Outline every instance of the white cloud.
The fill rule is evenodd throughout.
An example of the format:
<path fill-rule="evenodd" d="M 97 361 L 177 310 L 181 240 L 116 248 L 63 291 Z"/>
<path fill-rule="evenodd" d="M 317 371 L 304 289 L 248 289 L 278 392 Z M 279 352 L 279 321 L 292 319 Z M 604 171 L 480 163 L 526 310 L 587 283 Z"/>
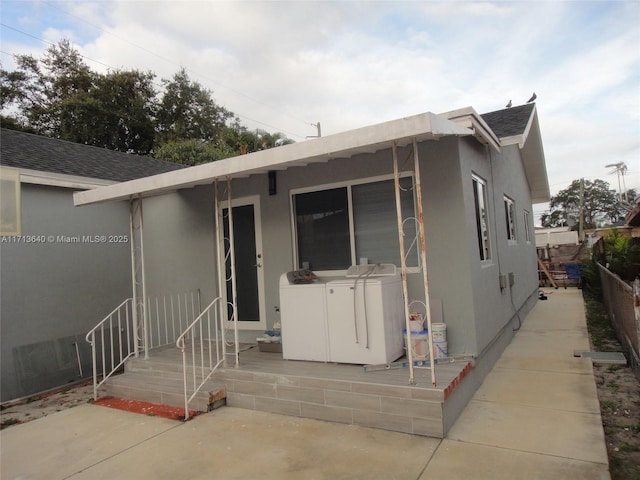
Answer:
<path fill-rule="evenodd" d="M 75 39 L 84 55 L 117 68 L 134 68 L 156 72 L 158 79 L 171 77 L 180 67 L 185 67 L 192 78 L 213 91 L 216 101 L 238 114 L 248 126 L 282 131 L 298 140 L 316 133 L 310 123 L 321 121 L 324 135 L 425 111 L 440 112 L 471 105 L 481 112 L 502 109 L 509 100 L 522 105 L 535 90 L 538 95 L 538 108 L 551 185 L 567 183 L 579 175 L 587 177 L 606 176 L 604 166 L 612 156 L 628 163 L 630 175 L 638 170 L 640 127 L 640 32 L 640 5 L 636 2 L 573 3 L 565 2 L 266 2 L 127 1 L 61 2 L 55 5 L 74 16 L 55 11 L 56 24 L 47 25 L 48 3 L 31 3 L 30 15 L 46 15 L 28 23 L 44 25 L 37 33 L 54 41 L 57 34 Z"/>

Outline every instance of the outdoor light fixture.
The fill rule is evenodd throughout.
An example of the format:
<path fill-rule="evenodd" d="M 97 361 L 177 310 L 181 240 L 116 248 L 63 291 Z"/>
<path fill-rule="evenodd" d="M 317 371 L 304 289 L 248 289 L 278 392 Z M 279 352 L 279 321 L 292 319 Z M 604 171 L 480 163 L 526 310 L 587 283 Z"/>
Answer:
<path fill-rule="evenodd" d="M 268 174 L 268 189 L 269 195 L 276 195 L 277 191 L 276 178 L 276 171 L 269 171 Z"/>

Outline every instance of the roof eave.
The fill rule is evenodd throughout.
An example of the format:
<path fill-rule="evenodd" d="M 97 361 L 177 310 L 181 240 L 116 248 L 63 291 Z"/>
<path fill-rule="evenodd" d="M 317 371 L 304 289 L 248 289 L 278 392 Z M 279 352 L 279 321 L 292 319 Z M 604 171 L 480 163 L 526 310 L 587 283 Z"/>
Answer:
<path fill-rule="evenodd" d="M 537 112 L 535 107 L 526 128 L 522 135 L 518 144 L 522 155 L 525 171 L 530 188 L 532 204 L 543 203 L 550 201 L 550 192 L 544 150 L 539 125 L 537 118 Z"/>
<path fill-rule="evenodd" d="M 430 112 L 332 135 L 199 165 L 192 167 L 156 175 L 74 194 L 74 204 L 78 206 L 108 201 L 125 200 L 137 196 L 151 196 L 200 185 L 213 183 L 217 179 L 236 178 L 315 163 L 326 162 L 332 159 L 350 157 L 357 154 L 372 153 L 390 147 L 395 142 L 400 146 L 406 145 L 414 139 L 420 140 L 435 139 L 451 135 L 464 136 L 473 135 L 473 131 Z"/>
<path fill-rule="evenodd" d="M 472 107 L 467 107 L 458 109 L 440 114 L 441 117 L 452 121 L 473 131 L 473 134 L 481 143 L 490 145 L 496 151 L 500 151 L 500 140 L 484 120 L 479 113 L 475 111 Z"/>

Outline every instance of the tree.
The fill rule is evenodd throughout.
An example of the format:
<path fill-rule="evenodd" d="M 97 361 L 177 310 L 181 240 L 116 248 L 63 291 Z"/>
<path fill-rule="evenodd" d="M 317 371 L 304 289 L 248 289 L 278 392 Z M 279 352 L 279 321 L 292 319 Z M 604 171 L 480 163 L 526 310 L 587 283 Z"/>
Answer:
<path fill-rule="evenodd" d="M 191 166 L 203 163 L 207 163 L 234 155 L 234 152 L 222 150 L 212 145 L 196 139 L 186 139 L 167 142 L 159 148 L 155 154 L 156 158 L 181 164 Z"/>
<path fill-rule="evenodd" d="M 155 143 L 155 118 L 157 110 L 156 94 L 153 86 L 154 74 L 150 72 L 142 72 L 135 70 L 129 71 L 116 71 L 100 76 L 96 82 L 96 87 L 90 95 L 99 109 L 93 119 L 93 127 L 85 138 L 78 138 L 80 142 L 115 150 L 145 155 L 153 151 Z"/>
<path fill-rule="evenodd" d="M 272 134 L 262 130 L 248 131 L 230 111 L 215 103 L 210 91 L 190 79 L 183 68 L 169 80 L 163 80 L 164 90 L 161 97 L 154 87 L 155 73 L 135 70 L 116 70 L 103 74 L 92 72 L 84 62 L 82 55 L 72 47 L 68 39 L 48 48 L 40 60 L 28 55 L 16 56 L 17 68 L 13 73 L 0 68 L 0 110 L 3 126 L 32 132 L 74 142 L 143 155 L 147 154 L 188 165 L 206 162 L 292 143 L 281 133 Z"/>
<path fill-rule="evenodd" d="M 548 227 L 571 226 L 577 228 L 582 210 L 584 228 L 595 228 L 599 226 L 614 224 L 624 218 L 625 208 L 607 182 L 597 179 L 593 181 L 584 180 L 582 199 L 581 203 L 581 180 L 573 180 L 569 187 L 559 192 L 551 198 L 550 205 L 551 212 L 543 214 L 541 218 L 542 226 Z"/>
<path fill-rule="evenodd" d="M 216 104 L 210 91 L 202 87 L 199 83 L 190 80 L 185 70 L 181 69 L 171 80 L 164 79 L 165 91 L 159 106 L 157 123 L 159 140 L 160 144 L 178 140 L 195 139 L 207 142 L 215 141 L 226 125 L 226 121 L 234 116 L 231 112 Z"/>
<path fill-rule="evenodd" d="M 65 139 L 63 119 L 69 124 L 81 125 L 84 116 L 83 107 L 79 108 L 95 82 L 95 75 L 84 62 L 80 54 L 71 47 L 69 40 L 64 40 L 48 48 L 40 61 L 29 55 L 16 56 L 17 71 L 11 72 L 0 70 L 0 78 L 2 82 L 2 110 L 18 109 L 19 113 L 15 117 L 19 124 L 33 128 L 38 133 Z"/>
<path fill-rule="evenodd" d="M 38 60 L 31 56 L 16 56 L 18 68 L 15 72 L 0 71 L 2 101 L 1 108 L 14 114 L 3 119 L 5 124 L 60 139 L 132 153 L 147 154 L 153 150 L 155 134 L 156 93 L 153 87 L 154 74 L 135 71 L 114 71 L 103 75 L 92 72 L 84 62 L 82 57 L 70 44 L 67 39 L 47 49 L 42 59 Z"/>

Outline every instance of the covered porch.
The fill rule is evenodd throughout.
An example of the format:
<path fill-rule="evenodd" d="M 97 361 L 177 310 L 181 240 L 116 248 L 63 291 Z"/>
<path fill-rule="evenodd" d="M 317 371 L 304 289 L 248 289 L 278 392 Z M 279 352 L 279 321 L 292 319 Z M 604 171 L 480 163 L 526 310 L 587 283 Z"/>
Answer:
<path fill-rule="evenodd" d="M 333 177 L 350 180 L 364 174 L 395 183 L 395 203 L 400 262 L 406 329 L 410 330 L 409 304 L 415 297 L 425 304 L 425 326 L 431 326 L 430 299 L 420 181 L 420 144 L 431 143 L 446 137 L 474 137 L 481 143 L 497 149 L 497 141 L 475 113 L 471 129 L 432 113 L 427 113 L 307 142 L 287 146 L 76 194 L 74 199 L 76 206 L 111 201 L 129 201 L 130 207 L 132 274 L 132 348 L 123 362 L 126 374 L 112 377 L 105 385 L 107 394 L 168 404 L 184 405 L 186 416 L 189 408 L 208 409 L 207 391 L 219 400 L 223 394 L 228 405 L 436 437 L 443 437 L 480 383 L 486 369 L 474 369 L 468 358 L 451 359 L 450 363 L 416 365 L 410 348 L 404 366 L 393 365 L 375 370 L 358 365 L 284 360 L 280 354 L 262 352 L 241 342 L 238 314 L 244 304 L 238 293 L 234 231 L 235 199 L 252 198 L 250 213 L 257 226 L 269 225 L 271 235 L 281 240 L 267 256 L 259 248 L 248 258 L 264 285 L 257 289 L 258 297 L 270 288 L 272 301 L 277 302 L 277 280 L 285 271 L 301 268 L 290 243 L 292 235 L 283 219 L 290 219 L 291 195 L 287 193 L 276 196 L 275 172 L 286 171 L 289 185 L 312 185 L 314 180 L 302 174 L 302 166 L 317 172 L 320 165 L 333 161 L 340 169 L 327 169 L 325 184 Z M 193 207 L 191 192 L 206 200 L 209 217 L 204 236 L 209 235 L 209 256 L 200 259 L 194 250 L 191 260 L 211 266 L 206 288 L 204 308 L 176 338 L 173 345 L 151 350 L 154 327 L 147 290 L 149 262 L 145 260 L 147 225 L 143 207 L 160 196 L 188 192 L 180 199 L 187 208 Z M 403 173 L 414 178 L 416 238 L 412 239 L 416 253 L 412 292 L 408 291 L 404 223 L 399 179 Z M 264 299 L 258 301 L 261 322 L 254 324 L 264 330 Z M 204 391 L 204 407 L 190 407 Z M 355 157 L 354 165 L 334 162 Z M 143 374 L 151 378 L 143 389 Z M 398 151 L 403 153 L 399 167 Z M 455 149 L 451 143 L 442 148 Z M 360 170 L 366 164 L 371 171 Z"/>

